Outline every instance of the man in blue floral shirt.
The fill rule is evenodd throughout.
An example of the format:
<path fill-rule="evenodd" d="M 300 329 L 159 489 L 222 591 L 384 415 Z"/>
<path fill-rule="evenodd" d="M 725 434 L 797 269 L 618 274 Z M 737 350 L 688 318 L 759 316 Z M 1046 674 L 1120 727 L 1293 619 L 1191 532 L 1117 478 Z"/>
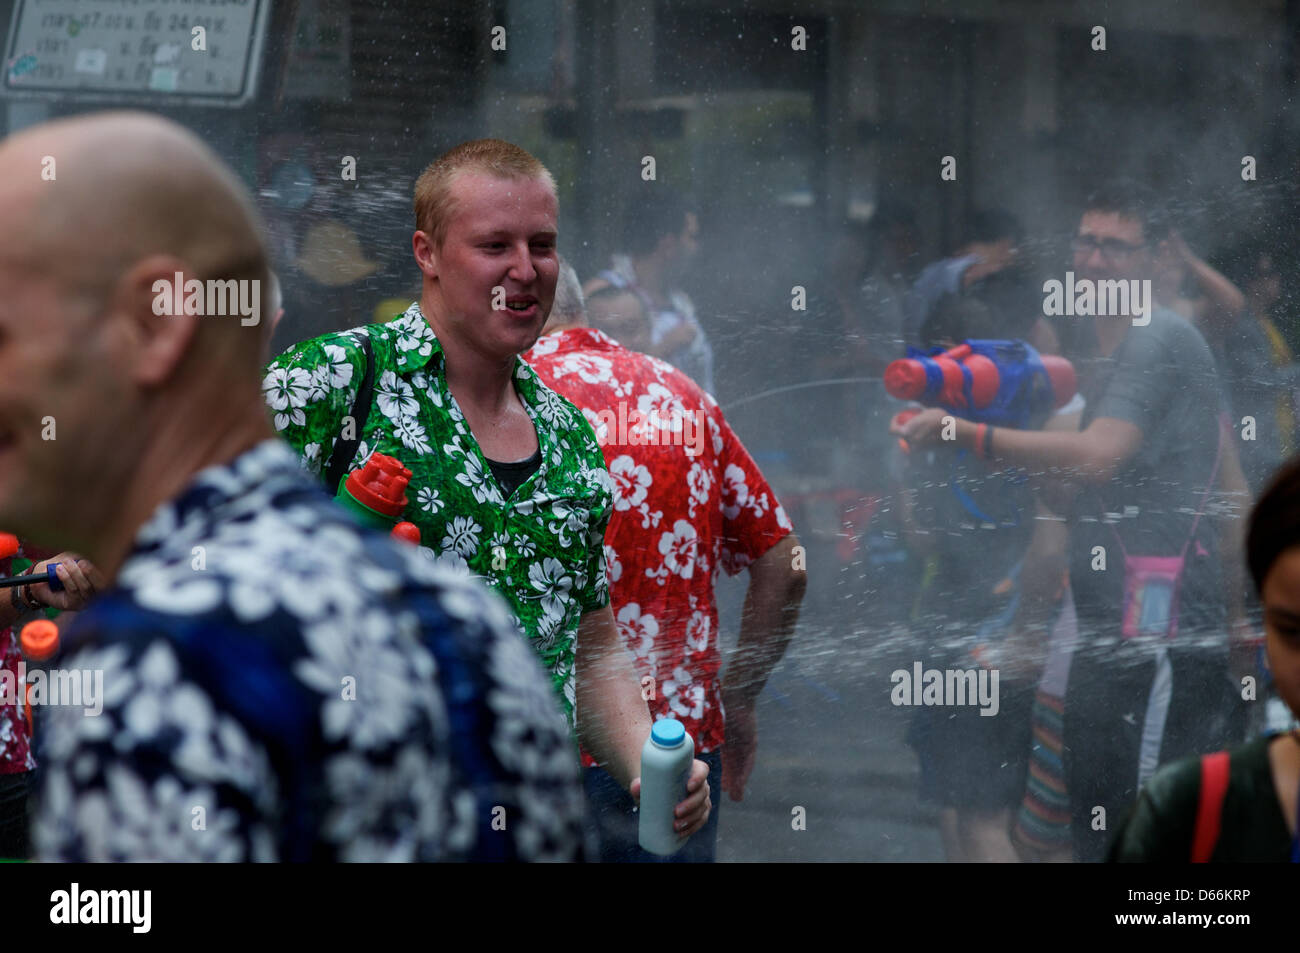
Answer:
<path fill-rule="evenodd" d="M 380 534 L 361 529 L 307 476 L 267 423 L 259 387 L 266 330 L 212 310 L 158 312 L 158 292 L 176 280 L 266 282 L 265 254 L 247 192 L 198 139 L 165 120 L 138 114 L 110 114 L 37 125 L 0 146 L 0 204 L 11 226 L 0 237 L 0 480 L 0 526 L 86 554 L 111 583 L 68 633 L 59 669 L 93 674 L 102 694 L 47 711 L 35 839 L 39 857 L 54 860 L 345 860 L 574 859 L 580 852 L 580 797 L 572 746 L 544 674 L 512 629 L 498 597 Z M 26 174 L 50 154 L 59 157 L 57 185 Z"/>

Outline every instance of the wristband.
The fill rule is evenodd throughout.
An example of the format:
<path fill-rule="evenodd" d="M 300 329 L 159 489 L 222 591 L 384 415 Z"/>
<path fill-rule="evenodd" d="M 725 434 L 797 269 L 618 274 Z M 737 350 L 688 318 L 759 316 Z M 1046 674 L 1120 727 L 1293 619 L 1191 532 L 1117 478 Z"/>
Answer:
<path fill-rule="evenodd" d="M 992 441 L 994 430 L 994 426 L 990 425 L 986 427 L 983 436 L 983 449 L 982 456 L 986 459 L 992 458 Z"/>
<path fill-rule="evenodd" d="M 24 594 L 24 601 L 28 609 L 32 611 L 39 611 L 45 607 L 45 604 L 35 599 L 31 591 L 31 583 L 21 587 Z M 30 576 L 34 574 L 35 564 L 22 575 Z"/>
<path fill-rule="evenodd" d="M 980 457 L 985 457 L 985 452 L 984 448 L 985 442 L 985 438 L 988 428 L 987 424 L 983 423 L 977 423 L 975 429 L 973 450 L 976 455 Z"/>

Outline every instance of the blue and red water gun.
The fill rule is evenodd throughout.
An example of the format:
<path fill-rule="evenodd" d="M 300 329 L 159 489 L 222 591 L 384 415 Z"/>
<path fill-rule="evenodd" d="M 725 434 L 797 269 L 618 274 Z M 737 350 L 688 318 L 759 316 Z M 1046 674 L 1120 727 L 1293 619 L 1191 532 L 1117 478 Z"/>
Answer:
<path fill-rule="evenodd" d="M 943 408 L 953 415 L 976 422 L 1019 429 L 1037 429 L 1054 410 L 1066 405 L 1078 389 L 1074 368 L 1067 359 L 1054 355 L 1041 355 L 1028 343 L 1018 340 L 968 340 L 946 351 L 938 347 L 927 352 L 908 346 L 907 357 L 892 362 L 885 370 L 884 385 L 891 397 Z M 900 424 L 919 411 L 904 411 L 895 418 Z"/>

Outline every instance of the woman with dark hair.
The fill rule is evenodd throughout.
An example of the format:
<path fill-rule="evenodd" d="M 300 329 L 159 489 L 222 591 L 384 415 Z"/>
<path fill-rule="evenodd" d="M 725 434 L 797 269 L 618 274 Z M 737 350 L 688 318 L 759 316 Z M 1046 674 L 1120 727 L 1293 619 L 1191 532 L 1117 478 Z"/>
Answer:
<path fill-rule="evenodd" d="M 1285 861 L 1300 862 L 1300 839 L 1297 835 L 1297 812 L 1300 806 L 1300 734 L 1300 729 L 1266 735 L 1229 751 L 1178 761 L 1159 770 L 1143 789 L 1112 843 L 1109 860 L 1122 862 L 1270 862 Z M 1278 693 L 1295 717 L 1300 717 L 1300 461 L 1293 461 L 1276 475 L 1251 514 L 1247 543 L 1248 565 L 1263 604 L 1267 658 Z"/>

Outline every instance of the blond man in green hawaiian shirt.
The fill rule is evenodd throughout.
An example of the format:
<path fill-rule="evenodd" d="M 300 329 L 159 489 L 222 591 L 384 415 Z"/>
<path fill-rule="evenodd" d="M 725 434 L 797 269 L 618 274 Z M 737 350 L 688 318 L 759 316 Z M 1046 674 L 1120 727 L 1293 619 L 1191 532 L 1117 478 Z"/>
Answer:
<path fill-rule="evenodd" d="M 423 275 L 421 299 L 394 321 L 326 335 L 294 346 L 270 364 L 263 386 L 276 430 L 300 452 L 307 467 L 319 473 L 346 429 L 367 365 L 361 337 L 368 336 L 373 356 L 373 398 L 350 470 L 376 451 L 394 456 L 413 472 L 405 518 L 417 524 L 430 556 L 477 573 L 504 598 L 550 674 L 561 702 L 582 743 L 635 796 L 639 795 L 639 752 L 650 731 L 649 712 L 609 607 L 603 539 L 612 504 L 609 479 L 595 434 L 574 406 L 543 385 L 519 356 L 536 342 L 552 305 L 558 273 L 557 238 L 558 203 L 553 179 L 542 164 L 522 149 L 498 140 L 479 140 L 460 145 L 429 165 L 416 184 L 413 253 Z M 711 808 L 705 763 L 696 761 L 675 822 L 684 836 L 703 827 Z"/>

